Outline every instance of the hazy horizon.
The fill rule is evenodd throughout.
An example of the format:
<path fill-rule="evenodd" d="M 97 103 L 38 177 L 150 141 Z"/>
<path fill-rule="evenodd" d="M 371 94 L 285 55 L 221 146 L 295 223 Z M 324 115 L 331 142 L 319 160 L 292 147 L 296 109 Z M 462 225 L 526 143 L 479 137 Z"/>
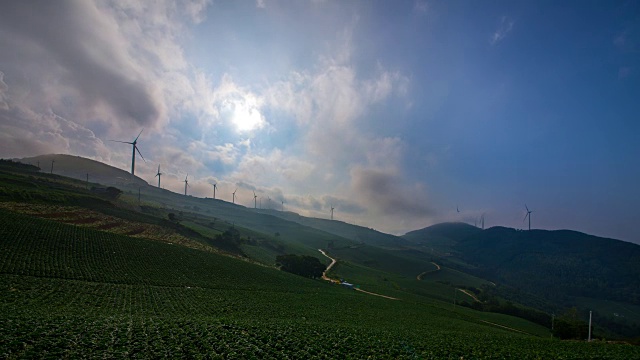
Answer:
<path fill-rule="evenodd" d="M 20 158 L 58 152 L 91 158 L 130 172 L 132 146 L 108 140 L 131 141 L 144 128 L 137 145 L 146 162 L 136 157 L 136 175 L 154 185 L 157 166 L 162 165 L 162 186 L 180 194 L 188 172 L 191 195 L 210 198 L 216 181 L 218 198 L 231 201 L 231 193 L 238 187 L 236 203 L 253 208 L 253 192 L 289 210 L 308 216 L 329 218 L 331 206 L 335 207 L 335 219 L 398 235 L 448 220 L 471 223 L 485 213 L 485 226 L 527 227 L 525 204 L 532 210 L 532 229 L 571 229 L 594 235 L 640 243 L 636 205 L 640 201 L 639 124 L 640 65 L 640 2 L 482 2 L 460 1 L 341 2 L 335 1 L 160 1 L 152 3 L 116 0 L 112 1 L 8 2 L 0 3 L 0 47 L 9 50 L 0 52 L 0 158 Z"/>

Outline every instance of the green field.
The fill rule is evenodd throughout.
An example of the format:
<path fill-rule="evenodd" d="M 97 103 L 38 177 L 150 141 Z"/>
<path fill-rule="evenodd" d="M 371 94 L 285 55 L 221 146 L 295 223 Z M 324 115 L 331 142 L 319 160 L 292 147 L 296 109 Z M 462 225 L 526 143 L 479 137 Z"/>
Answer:
<path fill-rule="evenodd" d="M 480 312 L 454 304 L 454 300 L 472 302 L 470 297 L 457 290 L 458 286 L 480 286 L 484 280 L 444 267 L 440 270 L 413 250 L 384 251 L 295 223 L 222 202 L 188 198 L 174 204 L 185 210 L 167 209 L 151 200 L 143 207 L 104 201 L 63 178 L 55 180 L 55 193 L 47 193 L 48 178 L 34 177 L 30 186 L 18 175 L 5 176 L 0 172 L 0 313 L 0 358 L 208 358 L 231 359 L 485 359 L 506 358 L 529 359 L 640 359 L 640 348 L 631 345 L 552 340 L 548 329 L 516 317 Z M 284 252 L 313 255 L 328 263 L 317 249 L 331 243 L 337 248 L 328 251 L 340 261 L 329 274 L 357 284 L 364 290 L 398 298 L 394 300 L 355 291 L 318 279 L 308 279 L 276 270 L 272 259 Z M 215 238 L 231 224 L 238 224 L 244 256 L 215 249 Z M 166 221 L 166 214 L 173 211 L 181 217 L 179 222 Z M 420 281 L 416 277 L 421 272 L 427 272 Z M 64 199 L 74 199 L 70 207 Z"/>
<path fill-rule="evenodd" d="M 630 358 L 640 354 L 637 347 L 600 344 L 566 343 L 518 333 L 487 324 L 470 317 L 471 310 L 456 311 L 443 304 L 394 301 L 358 293 L 317 280 L 309 280 L 229 257 L 158 242 L 111 234 L 80 227 L 3 212 L 0 241 L 1 337 L 0 354 L 6 358 L 41 357 L 139 357 L 304 358 L 441 358 L 515 356 L 519 358 L 590 357 Z"/>

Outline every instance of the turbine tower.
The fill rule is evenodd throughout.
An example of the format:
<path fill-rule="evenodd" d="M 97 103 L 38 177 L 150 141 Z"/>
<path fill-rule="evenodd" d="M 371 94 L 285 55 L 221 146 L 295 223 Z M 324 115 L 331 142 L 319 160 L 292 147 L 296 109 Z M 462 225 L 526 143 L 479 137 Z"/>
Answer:
<path fill-rule="evenodd" d="M 528 216 L 529 220 L 529 232 L 531 229 L 531 215 L 532 211 L 528 209 L 527 205 L 525 203 L 525 207 L 527 211 L 527 213 L 524 218 L 523 221 L 524 222 L 527 218 Z"/>
<path fill-rule="evenodd" d="M 335 209 L 331 204 L 331 220 L 335 219 L 334 218 L 333 215 L 334 217 L 334 209 Z"/>
<path fill-rule="evenodd" d="M 216 197 L 216 192 L 217 184 L 215 183 L 213 184 L 212 184 L 214 189 L 213 194 L 213 199 L 217 198 Z"/>
<path fill-rule="evenodd" d="M 282 210 L 284 213 L 284 202 L 285 204 L 284 200 L 281 200 L 282 206 Z"/>
<path fill-rule="evenodd" d="M 254 209 L 257 209 L 257 195 L 255 194 L 255 190 L 253 193 L 254 193 Z"/>
<path fill-rule="evenodd" d="M 51 164 L 51 170 L 50 172 L 52 175 L 53 171 L 53 166 L 55 162 L 55 159 L 52 159 Z"/>
<path fill-rule="evenodd" d="M 237 187 L 234 192 L 232 194 L 233 196 L 232 203 L 235 204 L 235 195 L 237 191 Z"/>
<path fill-rule="evenodd" d="M 131 167 L 132 181 L 133 179 L 135 168 L 135 154 L 137 150 L 139 155 L 140 154 L 141 158 L 146 162 L 146 161 L 142 155 L 137 147 L 137 141 L 143 130 L 141 130 L 137 137 L 131 142 L 120 141 L 114 140 L 109 140 L 111 141 L 129 144 L 133 145 L 132 146 L 132 165 Z"/>
<path fill-rule="evenodd" d="M 187 187 L 189 186 L 188 183 L 188 172 L 187 174 L 184 181 L 185 185 L 185 188 L 184 193 L 186 197 L 187 194 Z"/>
<path fill-rule="evenodd" d="M 162 173 L 160 171 L 160 165 L 159 163 L 157 172 L 156 177 L 158 177 L 158 188 L 160 188 L 161 181 L 161 177 Z"/>
<path fill-rule="evenodd" d="M 485 214 L 484 212 L 481 216 L 481 226 L 484 231 L 485 223 Z"/>

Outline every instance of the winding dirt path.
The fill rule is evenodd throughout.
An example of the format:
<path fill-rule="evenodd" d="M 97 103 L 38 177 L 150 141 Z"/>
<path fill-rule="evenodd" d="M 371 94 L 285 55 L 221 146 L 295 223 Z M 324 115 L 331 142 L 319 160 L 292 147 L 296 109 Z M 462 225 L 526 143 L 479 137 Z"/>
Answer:
<path fill-rule="evenodd" d="M 340 284 L 340 280 L 332 279 L 326 276 L 326 273 L 337 263 L 336 259 L 332 258 L 325 253 L 326 252 L 321 249 L 317 250 L 323 254 L 323 255 L 331 260 L 331 264 L 327 267 L 325 271 L 323 272 L 322 279 L 328 281 L 338 284 Z M 363 290 L 359 288 L 354 288 L 354 290 L 371 295 L 393 300 L 400 300 L 400 299 L 385 295 L 375 293 Z"/>
<path fill-rule="evenodd" d="M 441 268 L 437 263 L 433 262 L 431 262 L 436 268 L 437 269 L 433 270 L 426 271 L 418 275 L 417 276 L 417 280 L 421 281 L 425 275 L 429 273 L 434 272 L 441 270 Z"/>
<path fill-rule="evenodd" d="M 326 254 L 322 249 L 318 249 L 318 251 L 322 253 L 325 257 L 329 258 L 331 261 L 330 265 L 323 271 L 322 278 L 324 280 L 336 283 L 340 283 L 338 280 L 332 279 L 326 276 L 326 273 L 335 265 L 337 261 Z"/>
<path fill-rule="evenodd" d="M 458 289 L 460 288 L 456 289 L 464 293 L 475 300 L 476 302 L 480 302 L 480 301 L 475 295 L 475 294 L 469 291 L 464 289 Z"/>

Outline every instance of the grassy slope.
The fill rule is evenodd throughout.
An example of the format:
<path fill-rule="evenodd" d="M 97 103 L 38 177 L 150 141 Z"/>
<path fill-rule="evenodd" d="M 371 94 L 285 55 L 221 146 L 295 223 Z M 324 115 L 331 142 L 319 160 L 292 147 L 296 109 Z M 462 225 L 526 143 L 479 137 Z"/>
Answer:
<path fill-rule="evenodd" d="M 468 309 L 453 310 L 442 304 L 393 301 L 357 293 L 316 280 L 308 280 L 236 259 L 162 243 L 132 238 L 5 212 L 0 237 L 0 336 L 0 354 L 7 358 L 42 356 L 59 357 L 98 356 L 129 357 L 197 357 L 206 354 L 223 358 L 249 357 L 270 358 L 296 357 L 301 358 L 362 358 L 370 356 L 381 358 L 427 358 L 509 356 L 524 358 L 551 358 L 565 354 L 586 358 L 606 355 L 615 358 L 638 357 L 638 348 L 597 344 L 563 343 L 514 333 L 484 323 Z"/>
<path fill-rule="evenodd" d="M 257 222 L 259 226 L 266 228 L 272 231 L 274 227 L 273 223 L 268 226 L 264 226 L 265 218 L 256 221 L 256 214 L 252 214 L 250 209 L 245 208 L 219 201 L 214 201 L 210 199 L 199 199 L 180 196 L 180 201 L 175 201 L 177 198 L 174 193 L 171 197 L 174 201 L 174 203 L 186 209 L 189 208 L 189 214 L 196 214 L 196 218 L 199 220 L 204 219 L 206 213 L 209 217 L 212 212 L 218 211 L 221 213 L 231 214 L 230 218 L 234 218 L 238 220 L 249 220 L 249 223 L 253 222 Z M 438 288 L 441 284 L 436 281 L 431 283 L 425 282 L 428 285 L 420 284 L 424 289 L 421 289 L 422 293 L 415 293 L 416 285 L 414 284 L 421 282 L 412 281 L 408 281 L 413 277 L 408 275 L 387 274 L 400 282 L 395 284 L 391 290 L 393 291 L 397 291 L 403 295 L 411 294 L 415 297 L 408 297 L 412 301 L 416 301 L 422 303 L 427 303 L 434 304 L 433 302 L 420 296 L 428 296 L 433 297 L 433 294 L 443 293 L 448 290 L 446 287 Z M 311 245 L 296 241 L 298 235 L 293 229 L 291 232 L 292 237 L 288 239 L 287 246 L 291 246 L 293 247 L 298 246 L 300 250 L 302 250 L 312 254 L 318 256 L 317 252 L 314 245 L 319 245 L 328 238 L 327 237 L 323 238 L 325 233 L 314 231 L 310 231 L 311 235 L 321 239 L 321 242 L 311 242 Z M 150 221 L 157 221 L 157 219 L 152 216 L 144 215 L 145 214 L 136 215 L 128 211 L 116 208 L 110 208 L 112 212 L 117 213 L 126 217 L 141 217 Z M 398 257 L 401 262 L 405 256 L 405 260 L 410 258 L 415 261 L 416 254 L 408 254 L 401 251 L 396 251 L 394 255 L 388 258 L 391 259 Z M 375 251 L 367 251 L 365 255 L 369 256 L 374 255 L 380 260 L 384 259 L 384 253 Z M 268 250 L 267 248 L 256 246 L 257 247 L 250 246 L 253 248 L 260 254 L 253 254 L 257 256 Z M 153 286 L 165 289 L 164 285 L 152 284 L 148 284 L 143 281 L 141 283 L 147 286 Z M 377 289 L 376 287 L 385 288 L 378 282 L 372 282 L 373 290 Z M 194 222 L 195 228 L 197 228 L 203 232 L 206 232 L 210 230 L 199 228 L 202 224 Z M 239 289 L 232 288 L 229 293 L 225 295 L 233 299 L 232 293 Z M 92 302 L 100 303 L 102 295 L 88 302 Z M 208 208 L 203 208 L 202 204 L 210 205 L 212 202 L 215 206 Z M 349 245 L 349 242 L 340 243 L 341 240 L 335 242 L 339 245 Z M 340 294 L 344 295 L 344 289 L 339 289 Z M 214 210 L 219 204 L 222 209 Z M 276 226 L 283 224 L 276 220 Z M 273 251 L 272 255 L 274 258 L 277 253 Z M 127 284 L 134 287 L 138 286 L 136 284 Z M 258 232 L 254 232 L 252 236 L 257 236 Z M 270 216 L 267 220 L 268 221 L 274 220 Z M 157 295 L 152 295 L 152 298 L 157 299 Z M 339 303 L 333 308 L 340 308 Z M 198 206 L 200 209 L 194 209 L 194 206 Z M 271 236 L 267 235 L 266 238 L 274 238 Z M 137 305 L 141 309 L 145 306 Z M 193 290 L 195 288 L 190 285 L 186 285 L 192 288 Z M 429 286 L 434 286 L 437 288 L 429 288 Z M 37 294 L 39 290 L 35 289 L 35 293 Z M 73 266 L 67 266 L 67 268 L 73 268 Z M 247 232 L 253 231 L 255 230 L 247 230 Z M 387 273 L 379 272 L 383 275 Z M 301 311 L 306 311 L 309 309 L 304 309 Z M 364 272 L 368 271 L 365 267 Z M 229 209 L 233 209 L 230 213 Z M 171 280 L 171 277 L 166 278 Z M 336 238 L 333 236 L 332 240 Z M 319 237 L 318 234 L 322 234 Z M 247 248 L 245 245 L 243 248 Z M 77 280 L 82 282 L 83 280 Z M 449 299 L 443 299 L 446 301 Z M 105 307 L 102 304 L 101 307 Z M 153 313 L 157 315 L 158 313 Z"/>

